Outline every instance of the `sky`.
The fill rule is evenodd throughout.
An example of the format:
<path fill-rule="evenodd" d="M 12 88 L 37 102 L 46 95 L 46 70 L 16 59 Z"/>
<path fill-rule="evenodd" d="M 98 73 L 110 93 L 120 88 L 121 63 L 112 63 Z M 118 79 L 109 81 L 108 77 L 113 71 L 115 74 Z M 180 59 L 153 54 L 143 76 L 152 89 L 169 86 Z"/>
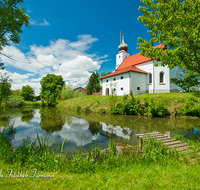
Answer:
<path fill-rule="evenodd" d="M 67 84 L 70 82 L 75 87 L 85 87 L 89 78 L 93 71 L 100 73 L 102 72 L 115 71 L 116 55 L 119 52 L 118 47 L 120 43 L 120 30 L 124 35 L 125 42 L 128 46 L 128 52 L 132 55 L 141 51 L 137 49 L 137 38 L 140 37 L 147 40 L 149 39 L 148 28 L 142 23 L 137 20 L 138 16 L 143 16 L 138 10 L 138 6 L 145 6 L 138 0 L 128 0 L 124 1 L 114 0 L 84 0 L 72 0 L 74 1 L 64 0 L 55 1 L 49 0 L 36 0 L 32 1 L 24 0 L 23 6 L 26 12 L 30 17 L 30 28 L 22 27 L 23 31 L 20 44 L 7 46 L 3 48 L 3 53 L 13 58 L 23 62 L 16 62 L 1 55 L 1 59 L 6 69 L 2 72 L 7 72 L 12 80 L 12 90 L 22 89 L 22 86 L 29 85 L 35 89 L 35 94 L 38 95 L 40 91 L 40 80 L 48 74 L 52 74 L 61 75 Z"/>

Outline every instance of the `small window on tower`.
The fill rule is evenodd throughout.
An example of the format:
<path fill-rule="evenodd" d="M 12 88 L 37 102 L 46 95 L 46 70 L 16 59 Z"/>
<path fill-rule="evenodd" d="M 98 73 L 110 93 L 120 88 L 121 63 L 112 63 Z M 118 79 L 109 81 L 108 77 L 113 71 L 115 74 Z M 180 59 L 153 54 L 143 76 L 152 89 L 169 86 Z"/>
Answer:
<path fill-rule="evenodd" d="M 119 57 L 120 59 L 120 54 Z"/>
<path fill-rule="evenodd" d="M 121 79 L 123 79 L 123 76 L 121 76 Z"/>
<path fill-rule="evenodd" d="M 116 79 L 117 78 L 112 79 L 115 81 Z"/>
<path fill-rule="evenodd" d="M 120 89 L 123 90 L 123 87 Z"/>
<path fill-rule="evenodd" d="M 105 81 L 108 82 L 108 80 Z"/>
<path fill-rule="evenodd" d="M 140 90 L 140 87 L 137 87 L 137 90 Z"/>

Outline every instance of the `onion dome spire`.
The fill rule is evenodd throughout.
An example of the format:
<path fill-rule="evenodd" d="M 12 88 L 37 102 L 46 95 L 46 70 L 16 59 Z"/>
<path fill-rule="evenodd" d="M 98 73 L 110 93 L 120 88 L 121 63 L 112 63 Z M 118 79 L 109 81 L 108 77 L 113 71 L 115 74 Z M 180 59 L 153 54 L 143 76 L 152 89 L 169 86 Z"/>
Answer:
<path fill-rule="evenodd" d="M 122 42 L 118 47 L 119 51 L 123 51 L 121 50 L 127 51 L 128 50 L 128 46 L 124 41 L 124 33 L 122 37 Z"/>

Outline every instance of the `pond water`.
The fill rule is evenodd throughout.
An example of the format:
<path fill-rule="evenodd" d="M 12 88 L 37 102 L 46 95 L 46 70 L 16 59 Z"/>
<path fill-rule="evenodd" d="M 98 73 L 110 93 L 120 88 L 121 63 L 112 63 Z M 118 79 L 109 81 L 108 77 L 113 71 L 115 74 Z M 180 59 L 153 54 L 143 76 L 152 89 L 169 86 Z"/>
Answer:
<path fill-rule="evenodd" d="M 41 108 L 37 109 L 29 108 L 17 108 L 13 109 L 8 109 L 0 112 L 0 130 L 4 127 L 13 126 L 16 130 L 12 144 L 14 146 L 19 146 L 23 145 L 23 139 L 27 139 L 28 136 L 30 140 L 37 140 L 37 134 L 41 137 L 43 137 L 50 133 L 50 140 L 55 138 L 55 144 L 62 143 L 65 138 L 65 148 L 72 149 L 81 147 L 85 149 L 93 145 L 97 144 L 102 148 L 108 146 L 109 140 L 111 137 L 123 142 L 126 142 L 130 144 L 137 144 L 138 140 L 135 134 L 142 133 L 153 132 L 157 131 L 172 137 L 175 133 L 182 133 L 187 138 L 194 139 L 198 139 L 198 135 L 200 138 L 200 118 L 155 118 L 135 116 L 116 115 L 89 113 L 84 113 L 70 112 L 65 110 L 53 108 Z"/>

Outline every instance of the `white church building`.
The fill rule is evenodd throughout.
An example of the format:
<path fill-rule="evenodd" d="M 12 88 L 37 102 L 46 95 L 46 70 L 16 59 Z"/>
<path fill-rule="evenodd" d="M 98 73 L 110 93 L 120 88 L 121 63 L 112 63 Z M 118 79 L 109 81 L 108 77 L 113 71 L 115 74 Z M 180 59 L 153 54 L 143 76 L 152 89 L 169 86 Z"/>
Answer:
<path fill-rule="evenodd" d="M 141 55 L 140 53 L 130 56 L 130 53 L 127 52 L 128 46 L 124 41 L 124 35 L 122 38 L 122 43 L 118 47 L 119 51 L 116 55 L 116 70 L 112 73 L 103 77 L 101 77 L 102 81 L 102 95 L 111 95 L 111 90 L 114 90 L 114 93 L 119 96 L 126 94 L 129 94 L 131 89 L 135 94 L 150 93 L 162 93 L 177 92 L 177 86 L 170 82 L 170 78 L 176 77 L 176 68 L 171 69 L 166 66 L 165 67 L 159 66 L 154 66 L 155 61 Z M 159 45 L 154 48 L 163 48 L 163 45 Z"/>

